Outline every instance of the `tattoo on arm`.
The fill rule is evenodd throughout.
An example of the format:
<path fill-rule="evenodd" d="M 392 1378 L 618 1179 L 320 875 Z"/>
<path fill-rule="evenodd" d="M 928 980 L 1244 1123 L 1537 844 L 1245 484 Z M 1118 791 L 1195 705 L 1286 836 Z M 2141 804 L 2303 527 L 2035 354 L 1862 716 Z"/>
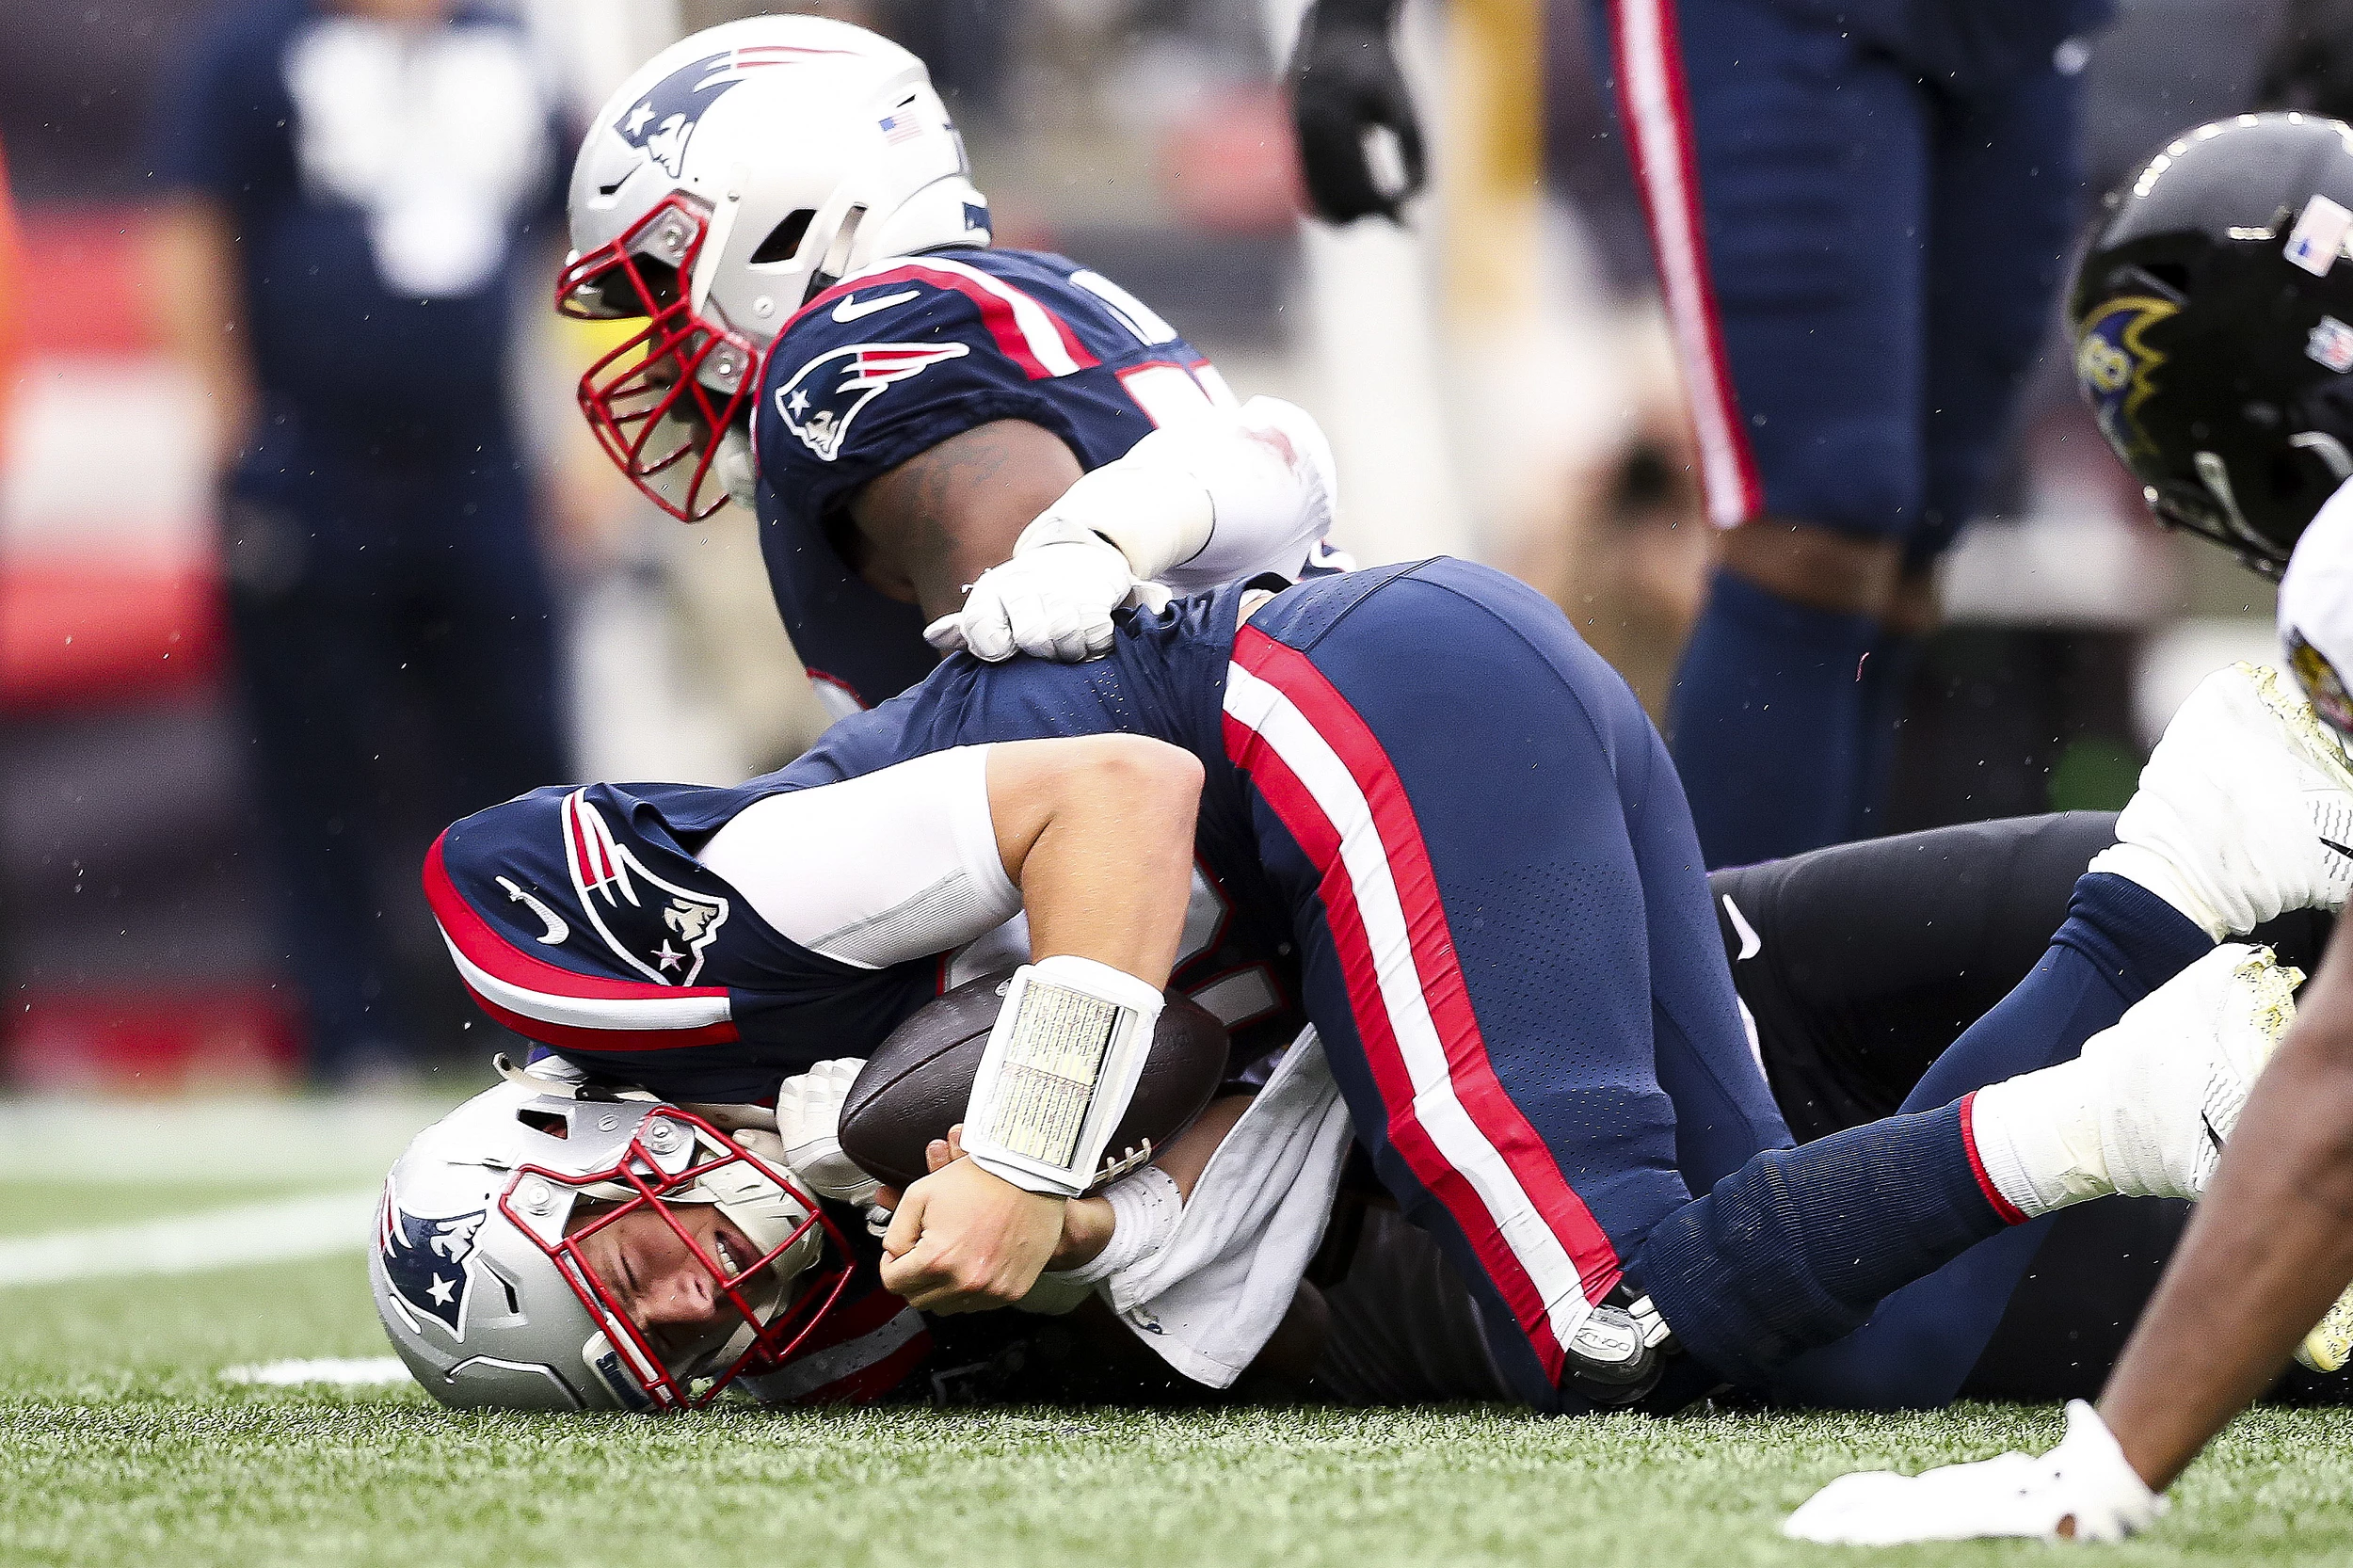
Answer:
<path fill-rule="evenodd" d="M 1080 477 L 1080 464 L 1058 436 L 1034 424 L 1007 420 L 982 424 L 921 452 L 869 483 L 855 498 L 850 510 L 863 547 L 857 568 L 867 583 L 891 597 L 920 604 L 927 619 L 949 614 L 961 606 L 966 590 L 982 570 L 1007 558 L 1021 529 Z"/>

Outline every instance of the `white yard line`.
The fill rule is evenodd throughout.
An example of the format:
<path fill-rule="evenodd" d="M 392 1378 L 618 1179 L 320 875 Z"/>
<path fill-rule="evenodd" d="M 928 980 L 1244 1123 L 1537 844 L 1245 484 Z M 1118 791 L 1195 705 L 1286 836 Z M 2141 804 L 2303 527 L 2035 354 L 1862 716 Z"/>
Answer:
<path fill-rule="evenodd" d="M 289 1385 L 319 1383 L 355 1387 L 407 1383 L 410 1374 L 396 1356 L 384 1357 L 297 1359 L 223 1368 L 218 1375 L 223 1381 L 262 1385 Z"/>
<path fill-rule="evenodd" d="M 363 1250 L 379 1188 L 371 1186 L 301 1197 L 248 1204 L 141 1223 L 0 1240 L 0 1288 L 134 1275 L 182 1274 L 236 1266 L 310 1258 Z"/>

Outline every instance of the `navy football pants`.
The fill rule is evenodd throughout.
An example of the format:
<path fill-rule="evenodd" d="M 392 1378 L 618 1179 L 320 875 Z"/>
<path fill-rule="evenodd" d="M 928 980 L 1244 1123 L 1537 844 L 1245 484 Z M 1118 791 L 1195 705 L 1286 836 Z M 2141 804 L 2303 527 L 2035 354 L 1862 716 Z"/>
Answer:
<path fill-rule="evenodd" d="M 1665 1220 L 1706 1210 L 1720 1224 L 1737 1199 L 1690 1200 L 1789 1141 L 1742 1031 L 1689 817 L 1662 744 L 1626 686 L 1540 596 L 1497 573 L 1446 560 L 1298 586 L 1264 607 L 1239 633 L 1225 699 L 1226 754 L 1248 779 L 1261 856 L 1301 941 L 1305 999 L 1378 1174 L 1411 1219 L 1436 1236 L 1481 1302 L 1499 1366 L 1530 1403 L 1555 1409 L 1577 1302 L 1605 1297 Z M 1890 1289 L 2003 1228 L 1969 1177 L 1950 1107 L 1900 1131 L 1946 1168 L 1939 1175 L 1867 1148 L 1810 1186 L 1805 1154 L 1775 1156 L 1758 1181 L 1793 1192 L 1880 1191 L 1886 1204 L 1846 1203 L 1835 1218 L 1842 1244 L 1918 1261 Z M 2035 1017 L 2029 997 L 1929 1076 L 1945 1098 L 2074 1051 L 2161 974 L 2102 989 L 2096 964 L 2054 948 L 2062 1008 Z M 1847 1402 L 1881 1402 L 1867 1384 L 1876 1355 L 1849 1367 L 1836 1345 L 1784 1392 Z M 1820 1314 L 1787 1325 L 1788 1341 L 1723 1356 L 1744 1381 L 1830 1337 Z M 1935 1211 L 1936 1240 L 1907 1233 L 1903 1213 L 1958 1164 L 1964 1192 Z M 2014 1267 L 1968 1295 L 1968 1317 L 1990 1334 L 2018 1276 Z M 1743 1289 L 1742 1262 L 1726 1255 L 1678 1275 Z"/>

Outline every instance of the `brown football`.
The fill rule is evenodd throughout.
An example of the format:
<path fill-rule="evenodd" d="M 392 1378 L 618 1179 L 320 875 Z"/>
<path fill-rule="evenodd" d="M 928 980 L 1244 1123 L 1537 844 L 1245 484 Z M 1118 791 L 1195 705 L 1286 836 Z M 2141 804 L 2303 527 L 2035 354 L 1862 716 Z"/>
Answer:
<path fill-rule="evenodd" d="M 905 1019 L 872 1054 L 856 1078 L 842 1109 L 838 1130 L 843 1151 L 875 1178 L 902 1187 L 926 1175 L 925 1146 L 964 1119 L 971 1087 L 1013 969 L 998 970 L 951 989 Z M 1229 1041 L 1220 1020 L 1199 1004 L 1171 992 L 1167 997 L 1136 1092 L 1105 1153 L 1108 1160 L 1149 1139 L 1157 1148 L 1186 1128 L 1209 1103 L 1226 1070 Z"/>

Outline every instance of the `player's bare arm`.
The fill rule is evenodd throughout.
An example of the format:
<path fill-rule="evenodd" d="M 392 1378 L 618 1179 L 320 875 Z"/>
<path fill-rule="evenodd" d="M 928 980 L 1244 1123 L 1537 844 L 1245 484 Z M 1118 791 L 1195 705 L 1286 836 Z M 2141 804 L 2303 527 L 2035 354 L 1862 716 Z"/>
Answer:
<path fill-rule="evenodd" d="M 858 559 L 852 563 L 869 584 L 892 598 L 920 605 L 928 619 L 953 615 L 981 573 L 1010 557 L 1020 531 L 1080 478 L 1080 466 L 1061 439 L 1035 424 L 1004 419 L 964 431 L 902 463 L 870 483 L 851 504 Z"/>
<path fill-rule="evenodd" d="M 159 206 L 149 228 L 145 261 L 155 284 L 148 291 L 160 334 L 197 379 L 206 406 L 209 456 L 216 472 L 234 460 L 251 424 L 257 395 L 251 363 L 246 349 L 233 225 L 230 215 L 216 200 L 184 193 Z"/>
<path fill-rule="evenodd" d="M 1158 990 L 1168 979 L 1186 905 L 1202 769 L 1198 760 L 1176 747 L 1141 737 L 1108 735 L 998 745 L 989 753 L 987 788 L 1000 855 L 1030 918 L 1033 963 L 1064 956 L 1105 966 Z M 1006 1305 L 1027 1294 L 1063 1240 L 1064 1199 L 1023 1189 L 968 1160 L 959 1160 L 909 1188 L 885 1240 L 884 1284 L 921 1310 L 948 1313 Z"/>
<path fill-rule="evenodd" d="M 2134 1470 L 2155 1491 L 2168 1487 L 2212 1437 L 2270 1385 L 2297 1344 L 2353 1277 L 2353 940 L 2340 924 L 2283 1046 L 2249 1097 L 2233 1141 L 2240 1157 L 2226 1157 L 2098 1405 Z"/>

